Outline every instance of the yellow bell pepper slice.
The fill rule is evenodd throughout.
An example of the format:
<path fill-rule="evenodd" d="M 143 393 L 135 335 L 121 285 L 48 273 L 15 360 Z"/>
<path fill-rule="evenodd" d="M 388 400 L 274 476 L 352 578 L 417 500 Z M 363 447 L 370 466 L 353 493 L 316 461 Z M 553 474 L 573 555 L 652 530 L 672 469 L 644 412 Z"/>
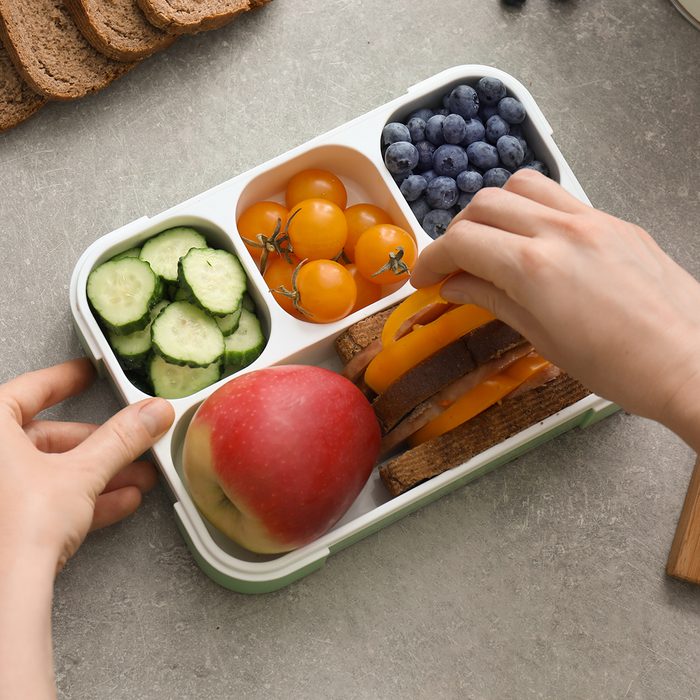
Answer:
<path fill-rule="evenodd" d="M 403 324 L 410 318 L 415 315 L 423 309 L 433 304 L 449 304 L 440 295 L 440 290 L 444 280 L 434 285 L 417 290 L 405 299 L 399 305 L 391 314 L 386 321 L 382 331 L 381 338 L 382 346 L 387 347 L 392 343 L 396 341 L 396 336 Z"/>
<path fill-rule="evenodd" d="M 495 319 L 491 313 L 475 305 L 465 304 L 450 310 L 428 324 L 414 327 L 413 331 L 382 349 L 369 364 L 365 372 L 365 382 L 375 393 L 380 393 L 406 372 L 444 347 L 482 325 Z"/>
<path fill-rule="evenodd" d="M 481 413 L 499 401 L 538 372 L 548 366 L 549 362 L 537 354 L 531 354 L 516 361 L 503 371 L 486 380 L 459 398 L 442 413 L 413 434 L 409 439 L 409 443 L 412 447 L 444 434 Z"/>

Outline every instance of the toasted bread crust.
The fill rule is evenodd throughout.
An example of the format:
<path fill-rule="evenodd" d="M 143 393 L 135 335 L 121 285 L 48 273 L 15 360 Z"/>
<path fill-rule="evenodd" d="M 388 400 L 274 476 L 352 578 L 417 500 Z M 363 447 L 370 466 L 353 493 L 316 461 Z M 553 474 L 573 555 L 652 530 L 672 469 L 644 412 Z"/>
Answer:
<path fill-rule="evenodd" d="M 397 306 L 395 305 L 389 308 L 374 314 L 354 324 L 345 330 L 335 341 L 336 352 L 344 365 L 348 364 L 355 355 L 380 337 L 382 330 L 387 319 Z"/>
<path fill-rule="evenodd" d="M 176 34 L 190 34 L 222 27 L 229 23 L 235 16 L 266 3 L 270 0 L 136 0 L 148 20 L 157 27 Z"/>
<path fill-rule="evenodd" d="M 374 400 L 373 405 L 381 426 L 383 433 L 387 433 L 405 416 L 418 405 L 448 385 L 479 366 L 497 358 L 512 349 L 527 342 L 519 333 L 500 321 L 495 320 L 478 328 L 442 349 L 411 369 L 394 382 Z"/>
<path fill-rule="evenodd" d="M 531 390 L 503 400 L 467 422 L 442 435 L 415 447 L 384 463 L 379 470 L 383 483 L 392 495 L 396 496 L 424 481 L 459 465 L 499 443 L 580 400 L 591 393 L 577 381 L 565 374 L 560 374 L 549 382 Z"/>
<path fill-rule="evenodd" d="M 134 67 L 135 63 L 121 63 L 111 60 L 94 49 L 83 36 L 63 4 L 60 0 L 34 0 L 30 11 L 18 0 L 0 0 L 0 37 L 16 69 L 34 91 L 51 99 L 60 100 L 72 100 L 102 89 Z"/>
<path fill-rule="evenodd" d="M 39 110 L 46 103 L 46 98 L 34 92 L 16 71 L 4 46 L 0 42 L 0 132 L 12 128 L 27 119 Z"/>
<path fill-rule="evenodd" d="M 137 61 L 171 45 L 177 37 L 153 26 L 147 19 L 134 0 L 62 0 L 81 32 L 93 47 L 108 57 L 121 62 Z"/>

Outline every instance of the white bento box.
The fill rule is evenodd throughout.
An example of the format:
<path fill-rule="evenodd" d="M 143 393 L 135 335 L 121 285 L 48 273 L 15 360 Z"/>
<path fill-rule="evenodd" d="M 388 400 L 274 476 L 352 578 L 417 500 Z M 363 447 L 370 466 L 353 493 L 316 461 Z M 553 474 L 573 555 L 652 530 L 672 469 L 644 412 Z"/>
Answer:
<path fill-rule="evenodd" d="M 410 87 L 405 95 L 158 215 L 141 218 L 98 239 L 80 256 L 71 279 L 70 300 L 75 325 L 83 346 L 101 374 L 111 380 L 124 404 L 131 404 L 147 397 L 128 380 L 90 309 L 86 294 L 87 276 L 96 265 L 172 226 L 191 225 L 203 232 L 212 245 L 237 253 L 249 278 L 249 290 L 254 299 L 268 342 L 260 357 L 242 373 L 274 364 L 300 363 L 339 368 L 333 345 L 335 338 L 352 323 L 407 296 L 413 289 L 407 284 L 394 293 L 338 322 L 322 325 L 295 320 L 277 305 L 237 232 L 236 219 L 245 208 L 259 200 L 280 198 L 290 177 L 305 168 L 329 169 L 342 179 L 348 191 L 348 205 L 367 200 L 387 210 L 396 224 L 414 233 L 420 251 L 430 243 L 383 163 L 380 145 L 381 130 L 387 122 L 402 119 L 419 107 L 437 105 L 445 92 L 460 83 L 474 84 L 482 76 L 498 77 L 506 84 L 509 94 L 521 100 L 528 112 L 523 132 L 538 158 L 547 164 L 554 179 L 583 202 L 589 201 L 553 140 L 551 128 L 530 93 L 514 77 L 494 68 L 476 64 L 453 67 Z M 462 464 L 392 499 L 375 471 L 349 511 L 329 532 L 305 547 L 282 555 L 256 555 L 238 546 L 210 525 L 192 502 L 181 475 L 181 448 L 190 419 L 201 402 L 227 379 L 190 396 L 171 401 L 177 415 L 172 428 L 153 448 L 154 457 L 173 495 L 176 521 L 198 565 L 219 584 L 242 593 L 275 591 L 321 567 L 329 555 L 572 427 L 584 427 L 614 412 L 617 407 L 593 394 Z"/>

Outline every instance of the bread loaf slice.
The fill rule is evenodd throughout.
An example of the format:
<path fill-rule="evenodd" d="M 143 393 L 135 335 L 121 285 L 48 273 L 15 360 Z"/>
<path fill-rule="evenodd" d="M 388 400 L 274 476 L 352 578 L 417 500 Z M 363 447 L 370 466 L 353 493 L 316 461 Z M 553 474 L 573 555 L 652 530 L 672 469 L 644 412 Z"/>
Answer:
<path fill-rule="evenodd" d="M 41 108 L 46 101 L 46 98 L 34 92 L 20 76 L 15 69 L 6 50 L 0 41 L 0 131 L 10 129 L 28 118 Z"/>
<path fill-rule="evenodd" d="M 132 68 L 136 64 L 118 62 L 106 57 L 91 46 L 83 36 L 61 0 L 32 0 L 31 5 L 21 0 L 0 0 L 0 36 L 16 69 L 35 91 L 51 99 L 62 100 L 75 99 L 103 88 Z"/>
<path fill-rule="evenodd" d="M 546 383 L 527 391 L 509 396 L 477 416 L 446 433 L 410 449 L 381 465 L 379 470 L 382 481 L 393 496 L 397 495 L 449 469 L 456 467 L 497 444 L 573 404 L 591 393 L 577 381 L 563 373 Z"/>
<path fill-rule="evenodd" d="M 155 26 L 170 32 L 181 34 L 186 33 L 190 34 L 221 27 L 225 25 L 237 15 L 265 4 L 271 0 L 138 0 L 139 5 L 149 21 Z"/>
<path fill-rule="evenodd" d="M 81 32 L 92 46 L 103 54 L 115 60 L 124 62 L 140 60 L 172 44 L 177 37 L 154 26 L 148 21 L 135 0 L 64 0 L 66 6 Z"/>

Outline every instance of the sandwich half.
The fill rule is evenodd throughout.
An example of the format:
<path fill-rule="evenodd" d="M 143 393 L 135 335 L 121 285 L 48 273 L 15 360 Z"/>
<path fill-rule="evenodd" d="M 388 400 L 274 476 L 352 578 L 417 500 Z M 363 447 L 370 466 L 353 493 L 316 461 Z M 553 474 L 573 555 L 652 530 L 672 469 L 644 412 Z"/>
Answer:
<path fill-rule="evenodd" d="M 382 450 L 384 461 L 380 468 L 381 479 L 392 495 L 397 495 L 436 475 L 461 464 L 476 455 L 587 396 L 590 392 L 578 382 L 540 356 L 525 338 L 485 310 L 473 305 L 453 305 L 441 299 L 437 286 L 417 291 L 399 305 L 363 320 L 347 329 L 336 341 L 336 350 L 344 366 L 344 374 L 362 388 L 372 403 L 382 431 Z"/>

